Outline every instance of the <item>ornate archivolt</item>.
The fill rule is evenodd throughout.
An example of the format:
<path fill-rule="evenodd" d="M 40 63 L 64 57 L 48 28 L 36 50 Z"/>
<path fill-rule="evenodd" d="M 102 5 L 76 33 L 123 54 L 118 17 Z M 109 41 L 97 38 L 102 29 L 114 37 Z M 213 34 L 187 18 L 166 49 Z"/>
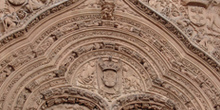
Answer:
<path fill-rule="evenodd" d="M 159 13 L 173 23 L 180 29 L 182 30 L 191 42 L 199 48 L 206 52 L 206 53 L 214 58 L 219 62 L 220 60 L 220 50 L 219 46 L 220 38 L 219 40 L 220 31 L 219 18 L 220 20 L 219 11 L 220 1 L 218 0 L 138 0 L 142 3 Z"/>
<path fill-rule="evenodd" d="M 71 109 L 96 110 L 122 110 L 135 109 L 158 110 L 219 110 L 220 106 L 219 73 L 212 69 L 212 67 L 191 52 L 174 37 L 174 34 L 169 34 L 169 30 L 163 29 L 149 21 L 145 18 L 133 11 L 129 6 L 133 7 L 132 2 L 126 1 L 129 5 L 126 5 L 124 1 L 110 2 L 112 1 L 99 1 L 68 1 L 70 4 L 64 9 L 57 11 L 38 21 L 34 20 L 28 24 L 29 28 L 26 28 L 18 39 L 10 40 L 1 47 L 0 62 L 0 109 L 5 110 L 9 110 L 13 109 L 18 110 L 54 110 L 58 109 L 67 110 Z M 44 3 L 52 4 L 53 2 L 45 2 Z M 21 1 L 14 4 L 22 4 Z"/>

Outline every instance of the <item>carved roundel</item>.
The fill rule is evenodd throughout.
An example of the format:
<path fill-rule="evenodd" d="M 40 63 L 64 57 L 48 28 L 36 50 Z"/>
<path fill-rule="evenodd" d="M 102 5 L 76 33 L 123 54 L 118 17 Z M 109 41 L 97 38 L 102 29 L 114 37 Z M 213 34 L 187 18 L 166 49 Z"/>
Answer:
<path fill-rule="evenodd" d="M 27 1 L 25 0 L 9 0 L 7 1 L 13 5 L 18 6 L 23 4 Z"/>

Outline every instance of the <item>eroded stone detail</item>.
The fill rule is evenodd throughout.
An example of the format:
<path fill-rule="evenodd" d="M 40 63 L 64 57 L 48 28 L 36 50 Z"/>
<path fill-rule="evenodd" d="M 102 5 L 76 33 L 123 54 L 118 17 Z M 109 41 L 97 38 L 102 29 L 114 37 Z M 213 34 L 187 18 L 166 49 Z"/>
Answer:
<path fill-rule="evenodd" d="M 165 97 L 159 96 L 152 94 L 136 94 L 138 95 L 133 95 L 125 97 L 123 97 L 119 99 L 115 102 L 116 104 L 113 108 L 113 110 L 117 110 L 122 109 L 122 110 L 135 109 L 148 109 L 165 110 L 178 110 L 178 108 L 174 102 Z M 160 104 L 161 102 L 162 106 Z M 151 102 L 152 100 L 152 104 Z M 147 103 L 148 102 L 150 103 Z"/>
<path fill-rule="evenodd" d="M 202 1 L 194 0 L 175 0 L 177 1 L 167 0 L 163 1 L 159 0 L 141 0 L 151 7 L 155 9 L 155 10 L 163 15 L 167 18 L 171 20 L 171 22 L 175 23 L 179 28 L 183 30 L 183 31 L 189 38 L 193 43 L 197 45 L 202 49 L 206 51 L 206 52 L 214 57 L 219 61 L 219 45 L 218 45 L 220 41 L 219 38 L 220 30 L 218 22 L 219 16 L 219 1 L 217 0 L 200 0 Z"/>
<path fill-rule="evenodd" d="M 101 6 L 101 9 L 102 19 L 109 20 L 113 20 L 114 18 L 113 14 L 115 10 L 115 8 L 114 10 L 115 6 L 114 1 L 108 0 L 101 0 L 101 4 L 100 2 Z"/>
<path fill-rule="evenodd" d="M 8 51 L 7 57 L 0 58 L 0 80 L 1 88 L 0 109 L 14 109 L 18 110 L 25 109 L 29 110 L 46 109 L 67 109 L 71 108 L 84 109 L 104 109 L 108 110 L 129 109 L 148 109 L 171 110 L 199 110 L 203 109 L 206 110 L 219 109 L 219 100 L 220 98 L 218 86 L 215 82 L 219 79 L 213 75 L 211 71 L 202 64 L 198 66 L 197 59 L 191 60 L 187 53 L 178 53 L 183 50 L 178 46 L 174 47 L 174 41 L 168 35 L 166 39 L 155 30 L 150 28 L 143 23 L 120 14 L 121 12 L 118 3 L 122 3 L 122 1 L 118 1 L 111 4 L 110 0 L 106 0 L 101 4 L 91 4 L 85 8 L 82 4 L 78 9 L 86 10 L 95 7 L 97 12 L 71 16 L 58 21 L 44 30 L 27 43 L 22 46 L 16 48 L 17 50 Z M 9 4 L 19 6 L 23 5 L 28 13 L 33 13 L 39 9 L 54 2 L 49 0 L 43 1 L 29 1 L 25 4 L 23 1 L 11 0 L 7 0 Z M 178 23 L 184 26 L 192 23 L 199 27 L 206 25 L 204 19 L 198 20 L 196 14 L 204 17 L 203 13 L 191 7 L 190 11 L 191 18 L 180 21 Z M 175 34 L 185 43 L 185 39 L 180 32 L 176 30 L 174 26 L 153 12 L 145 8 L 147 13 L 164 25 Z M 42 16 L 38 17 L 29 25 L 30 27 L 37 23 L 51 12 L 55 12 L 63 7 L 61 4 L 57 7 L 45 12 Z M 162 12 L 169 15 L 169 8 L 159 7 L 168 4 L 156 4 L 152 1 L 148 2 L 155 5 Z M 218 66 L 202 53 L 200 57 L 209 60 L 214 67 Z M 17 26 L 17 20 L 7 20 L 10 29 L 14 22 Z M 137 3 L 137 0 L 131 3 L 138 4 L 139 9 L 146 6 Z M 19 20 L 26 15 L 21 13 L 18 17 Z M 16 36 L 21 36 L 28 31 L 25 30 Z M 187 6 L 192 4 L 185 1 Z M 4 52 L 7 48 L 6 46 L 2 51 Z M 191 47 L 190 43 L 186 45 Z M 130 6 L 130 2 L 126 1 Z"/>
<path fill-rule="evenodd" d="M 109 57 L 107 58 L 101 58 L 94 60 L 90 61 L 84 65 L 83 66 L 82 68 L 78 70 L 77 74 L 78 74 L 76 78 L 75 77 L 76 82 L 73 82 L 73 84 L 79 87 L 85 88 L 90 90 L 95 91 L 104 97 L 108 99 L 108 101 L 112 101 L 111 100 L 124 94 L 139 92 L 145 91 L 144 87 L 145 88 L 142 80 L 136 72 L 135 70 L 134 70 L 126 64 L 118 60 L 118 62 L 115 58 Z"/>
<path fill-rule="evenodd" d="M 24 32 L 27 32 L 30 28 L 31 27 L 41 20 L 47 16 L 60 10 L 63 8 L 75 3 L 79 1 L 77 0 L 32 0 L 26 0 L 25 2 L 17 0 L 5 0 L 7 1 L 3 7 L 0 12 L 0 37 L 2 36 L 6 37 L 3 39 L 4 43 L 1 42 L 1 45 L 14 39 L 20 37 L 24 35 Z M 22 30 L 20 28 L 19 32 L 15 32 L 12 34 L 7 34 L 11 32 L 9 31 L 13 31 L 17 28 L 22 26 L 26 28 Z M 37 17 L 33 17 L 37 15 L 39 16 Z M 58 6 L 56 5 L 59 4 Z"/>
<path fill-rule="evenodd" d="M 69 104 L 73 105 L 77 104 L 78 105 L 82 105 L 80 106 L 86 109 L 86 108 L 90 110 L 95 110 L 108 109 L 108 107 L 109 107 L 105 101 L 98 96 L 92 93 L 87 92 L 84 90 L 68 87 L 64 87 L 60 88 L 55 88 L 51 90 L 43 91 L 42 94 L 42 99 L 46 101 L 44 103 L 41 107 L 41 109 L 49 109 L 54 107 L 55 106 L 60 104 L 61 105 Z"/>
<path fill-rule="evenodd" d="M 63 105 L 58 105 L 50 107 L 50 108 L 44 110 L 89 110 L 89 108 L 87 108 L 87 107 L 75 104 L 76 105 L 65 104 L 61 104 Z"/>

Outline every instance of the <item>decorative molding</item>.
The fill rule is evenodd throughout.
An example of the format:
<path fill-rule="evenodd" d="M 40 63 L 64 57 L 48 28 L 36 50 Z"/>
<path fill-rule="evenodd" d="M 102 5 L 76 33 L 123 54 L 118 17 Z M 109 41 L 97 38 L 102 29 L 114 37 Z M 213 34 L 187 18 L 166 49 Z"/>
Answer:
<path fill-rule="evenodd" d="M 13 21 L 9 12 L 9 15 L 8 13 L 4 14 L 5 12 L 4 10 L 8 11 L 6 10 L 8 9 L 2 9 L 3 16 L 7 16 L 5 18 L 1 18 L 0 25 L 3 30 L 2 31 L 0 35 L 0 39 L 1 39 L 0 43 L 0 47 L 20 37 L 24 36 L 25 33 L 29 31 L 31 27 L 32 27 L 41 20 L 50 15 L 64 9 L 64 8 L 73 5 L 71 4 L 76 4 L 79 2 L 83 2 L 85 1 L 73 0 L 68 0 L 58 1 L 53 3 L 52 0 L 50 3 L 49 0 L 48 0 L 49 4 L 45 4 L 35 10 L 33 10 L 29 13 L 22 9 L 23 7 L 16 12 L 14 12 L 12 13 L 15 18 L 20 20 Z M 23 17 L 19 18 L 19 14 L 24 15 L 24 14 L 28 14 Z M 5 21 L 6 19 L 7 21 L 7 22 Z M 10 17 L 7 17 L 8 16 Z M 8 29 L 5 29 L 6 28 Z"/>
<path fill-rule="evenodd" d="M 62 11 L 55 13 L 53 18 L 52 23 L 45 27 L 37 19 L 37 23 L 29 24 L 30 28 L 35 28 L 34 25 L 39 24 L 36 30 L 32 33 L 24 31 L 23 37 L 28 38 L 13 45 L 14 49 L 7 48 L 7 44 L 2 46 L 3 54 L 8 53 L 2 57 L 0 63 L 0 109 L 13 109 L 20 110 L 25 109 L 32 110 L 45 109 L 47 110 L 60 108 L 68 110 L 68 108 L 108 110 L 129 109 L 147 109 L 170 110 L 219 110 L 220 95 L 218 81 L 219 80 L 218 73 L 210 67 L 203 61 L 199 61 L 200 57 L 190 54 L 180 42 L 181 41 L 190 47 L 196 49 L 181 32 L 178 28 L 167 20 L 161 17 L 157 12 L 147 8 L 138 1 L 124 1 L 120 0 L 114 3 L 110 0 L 92 1 L 81 2 L 77 1 L 78 7 L 68 4 L 72 6 L 63 10 L 70 10 L 58 16 Z M 127 16 L 128 12 L 119 11 L 125 7 L 130 7 L 134 10 L 143 14 L 135 17 L 134 11 Z M 26 4 L 21 1 L 18 2 L 10 0 L 10 4 L 17 5 Z M 129 5 L 119 8 L 119 2 Z M 175 33 L 180 40 L 172 37 Z M 30 41 L 27 34 L 34 37 Z M 75 11 L 87 11 L 79 14 Z M 148 15 L 144 13 L 140 9 L 146 11 Z M 50 3 L 49 0 L 42 3 Z M 139 19 L 146 20 L 144 23 Z M 153 20 L 149 23 L 147 19 Z M 154 22 L 161 22 L 155 25 Z M 197 50 L 200 55 L 201 51 Z"/>
<path fill-rule="evenodd" d="M 191 44 L 191 43 L 185 35 L 176 28 L 178 27 L 176 27 L 166 19 L 162 17 L 162 16 L 155 12 L 151 9 L 149 8 L 145 5 L 137 0 L 133 0 L 135 1 L 130 1 L 136 6 L 143 11 L 148 15 L 152 17 L 154 20 L 158 21 L 163 25 L 170 31 L 177 36 L 178 39 L 183 42 L 188 49 L 189 49 L 194 53 L 200 57 L 204 60 L 210 65 L 216 69 L 216 71 L 220 72 L 220 65 L 217 63 L 219 62 L 212 59 L 216 59 L 211 57 L 210 56 L 210 55 Z M 46 11 L 42 13 L 30 22 L 25 28 L 26 29 L 22 29 L 19 31 L 7 36 L 2 36 L 2 40 L 0 42 L 0 47 L 1 47 L 6 44 L 19 37 L 21 37 L 34 25 L 42 19 L 49 15 L 50 14 L 56 12 L 54 11 L 58 11 L 64 6 L 69 6 L 69 5 L 74 3 L 78 1 L 73 1 L 69 0 L 71 1 L 66 1 L 61 4 L 54 7 L 48 11 Z M 217 52 L 216 55 L 218 55 Z"/>
<path fill-rule="evenodd" d="M 213 58 L 209 55 L 200 49 L 195 46 L 191 44 L 187 37 L 188 36 L 186 36 L 172 23 L 163 17 L 153 10 L 142 3 L 138 0 L 130 0 L 129 2 L 133 4 L 137 9 L 142 11 L 143 12 L 148 16 L 149 16 L 153 19 L 157 21 L 159 21 L 159 23 L 160 23 L 167 29 L 175 35 L 190 51 L 197 55 L 202 59 L 208 63 L 208 64 L 214 68 L 215 68 L 216 71 L 220 73 L 220 64 L 219 66 L 218 61 L 212 59 L 215 59 Z"/>

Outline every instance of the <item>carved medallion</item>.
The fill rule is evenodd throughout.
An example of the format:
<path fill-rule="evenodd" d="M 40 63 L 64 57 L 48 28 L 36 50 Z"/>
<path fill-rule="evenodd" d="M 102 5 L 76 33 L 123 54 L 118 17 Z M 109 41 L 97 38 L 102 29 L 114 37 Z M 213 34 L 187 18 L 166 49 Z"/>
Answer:
<path fill-rule="evenodd" d="M 25 0 L 9 0 L 7 1 L 13 5 L 18 6 L 23 4 L 27 1 Z"/>

